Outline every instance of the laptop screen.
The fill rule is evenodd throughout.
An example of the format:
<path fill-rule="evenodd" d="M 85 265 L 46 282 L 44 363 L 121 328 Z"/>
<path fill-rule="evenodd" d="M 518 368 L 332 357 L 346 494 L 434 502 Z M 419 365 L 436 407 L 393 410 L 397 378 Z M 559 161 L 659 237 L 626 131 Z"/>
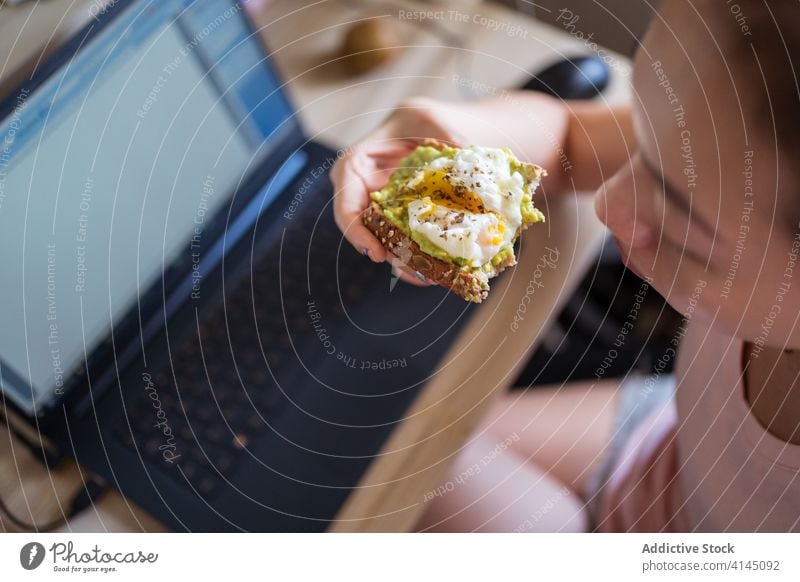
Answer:
<path fill-rule="evenodd" d="M 59 396 L 67 377 L 84 366 L 86 356 L 107 337 L 116 321 L 136 306 L 138 296 L 159 280 L 165 270 L 190 243 L 201 243 L 203 228 L 247 172 L 289 130 L 292 111 L 264 60 L 264 53 L 234 0 L 133 0 L 89 38 L 41 84 L 14 97 L 13 111 L 0 122 L 0 247 L 4 261 L 0 276 L 0 372 L 4 394 L 32 414 Z"/>

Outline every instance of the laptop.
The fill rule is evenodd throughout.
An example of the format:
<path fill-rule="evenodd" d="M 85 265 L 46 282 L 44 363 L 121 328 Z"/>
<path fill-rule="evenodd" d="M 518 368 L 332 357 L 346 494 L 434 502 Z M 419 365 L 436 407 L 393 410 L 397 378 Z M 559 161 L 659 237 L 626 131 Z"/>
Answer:
<path fill-rule="evenodd" d="M 241 6 L 233 0 L 120 0 L 92 13 L 93 20 L 2 104 L 0 119 L 0 233 L 3 267 L 0 277 L 0 378 L 3 418 L 49 467 L 71 458 L 176 531 L 324 531 L 421 389 L 441 365 L 443 356 L 474 308 L 442 289 L 394 285 L 387 266 L 374 264 L 351 248 L 333 223 L 331 186 L 326 174 L 338 152 L 306 138 L 264 47 Z"/>

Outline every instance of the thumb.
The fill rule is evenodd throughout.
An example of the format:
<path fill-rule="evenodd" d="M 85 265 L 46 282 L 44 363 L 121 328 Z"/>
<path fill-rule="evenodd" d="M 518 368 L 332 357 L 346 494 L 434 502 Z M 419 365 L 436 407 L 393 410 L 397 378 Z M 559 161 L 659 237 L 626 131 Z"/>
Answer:
<path fill-rule="evenodd" d="M 334 198 L 334 213 L 336 224 L 343 233 L 346 239 L 361 253 L 366 255 L 375 262 L 384 262 L 387 252 L 374 235 L 363 225 L 361 217 L 362 213 L 369 204 L 369 192 L 364 180 L 354 167 L 351 159 L 346 158 L 339 161 L 332 173 L 332 179 L 335 187 Z"/>

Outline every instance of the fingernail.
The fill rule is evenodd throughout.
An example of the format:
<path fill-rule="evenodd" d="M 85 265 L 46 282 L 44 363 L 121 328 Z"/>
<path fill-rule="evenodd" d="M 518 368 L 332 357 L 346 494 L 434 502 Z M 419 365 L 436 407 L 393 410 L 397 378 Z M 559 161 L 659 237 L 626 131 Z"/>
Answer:
<path fill-rule="evenodd" d="M 417 278 L 421 281 L 426 283 L 428 282 L 426 278 L 421 272 L 417 271 L 415 271 L 415 274 Z"/>
<path fill-rule="evenodd" d="M 370 252 L 369 248 L 365 247 L 362 250 L 362 255 L 372 258 L 370 256 Z"/>

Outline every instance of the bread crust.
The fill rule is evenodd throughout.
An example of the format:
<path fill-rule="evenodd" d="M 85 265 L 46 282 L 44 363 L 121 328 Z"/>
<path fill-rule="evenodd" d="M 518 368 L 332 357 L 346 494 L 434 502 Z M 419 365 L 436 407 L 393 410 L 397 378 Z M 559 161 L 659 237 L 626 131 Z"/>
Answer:
<path fill-rule="evenodd" d="M 404 264 L 432 282 L 445 287 L 466 300 L 479 303 L 489 295 L 488 276 L 481 276 L 482 273 L 471 269 L 466 269 L 424 253 L 416 243 L 397 228 L 393 223 L 386 219 L 380 206 L 374 200 L 362 215 L 363 223 L 378 239 L 387 251 Z"/>
<path fill-rule="evenodd" d="M 468 301 L 478 303 L 487 298 L 489 290 L 489 279 L 496 276 L 505 269 L 516 264 L 514 255 L 494 266 L 493 273 L 471 267 L 462 267 L 453 263 L 434 257 L 422 251 L 418 245 L 385 216 L 378 202 L 372 201 L 362 214 L 362 222 L 378 239 L 387 251 L 421 276 L 436 284 L 444 287 Z M 421 144 L 441 149 L 447 145 L 437 140 L 429 139 Z M 529 165 L 532 171 L 544 175 L 544 171 L 537 166 Z M 528 224 L 523 224 L 522 229 L 526 228 Z"/>

